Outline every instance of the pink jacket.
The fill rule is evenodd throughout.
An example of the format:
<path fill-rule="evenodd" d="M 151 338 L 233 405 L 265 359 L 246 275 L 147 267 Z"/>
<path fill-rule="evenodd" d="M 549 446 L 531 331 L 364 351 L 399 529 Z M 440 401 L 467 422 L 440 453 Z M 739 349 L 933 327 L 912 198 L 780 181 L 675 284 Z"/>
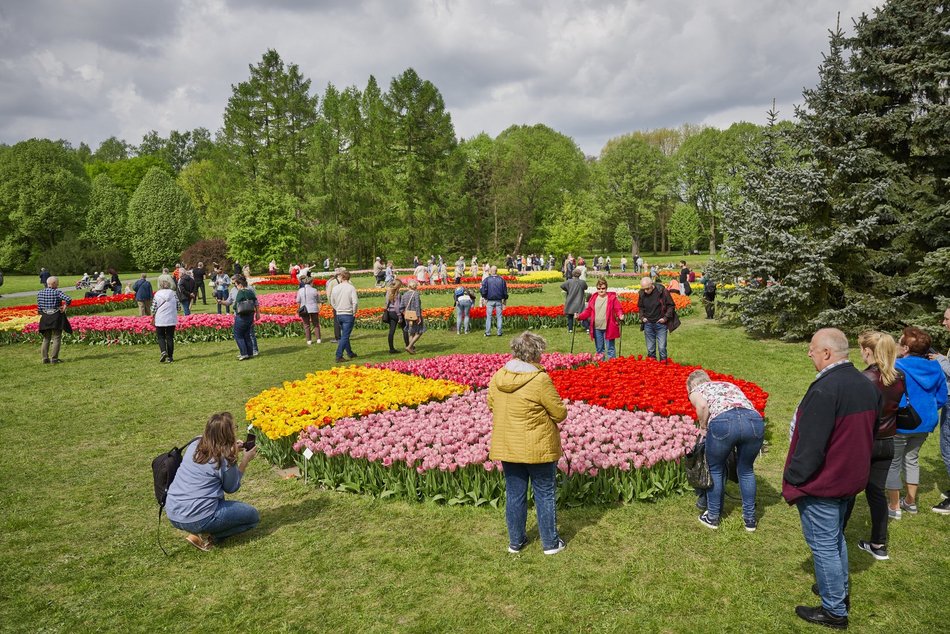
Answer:
<path fill-rule="evenodd" d="M 620 335 L 619 321 L 623 318 L 623 312 L 616 293 L 612 292 L 607 292 L 607 326 L 605 334 L 605 338 L 609 340 L 619 339 Z M 595 304 L 598 294 L 595 292 L 590 299 L 586 308 L 575 318 L 581 321 L 589 318 L 590 328 L 590 336 L 593 341 L 594 337 L 594 326 Z"/>

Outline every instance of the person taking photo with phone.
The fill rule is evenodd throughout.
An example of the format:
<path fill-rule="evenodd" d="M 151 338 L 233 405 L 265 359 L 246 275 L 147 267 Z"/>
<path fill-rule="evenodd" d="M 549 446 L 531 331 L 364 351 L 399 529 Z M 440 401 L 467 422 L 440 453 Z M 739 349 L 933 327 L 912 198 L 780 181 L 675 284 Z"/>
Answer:
<path fill-rule="evenodd" d="M 243 475 L 249 463 L 256 457 L 258 449 L 254 444 L 251 435 L 244 443 L 236 441 L 234 420 L 231 412 L 219 412 L 210 417 L 202 435 L 186 447 L 181 464 L 168 491 L 165 511 L 172 525 L 188 534 L 184 538 L 199 550 L 207 551 L 234 535 L 255 528 L 260 520 L 258 510 L 247 503 L 225 499 L 225 494 L 235 493 L 240 487 Z"/>

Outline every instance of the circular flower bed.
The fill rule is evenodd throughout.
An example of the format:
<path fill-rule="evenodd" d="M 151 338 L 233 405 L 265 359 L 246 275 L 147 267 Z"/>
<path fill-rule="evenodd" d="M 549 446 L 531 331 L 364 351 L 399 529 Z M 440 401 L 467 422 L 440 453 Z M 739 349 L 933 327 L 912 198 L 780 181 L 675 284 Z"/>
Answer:
<path fill-rule="evenodd" d="M 261 431 L 261 451 L 277 464 L 296 462 L 307 481 L 329 489 L 452 504 L 497 505 L 503 501 L 504 481 L 500 463 L 488 460 L 492 417 L 487 405 L 487 386 L 491 377 L 510 357 L 502 354 L 475 354 L 392 362 L 372 367 L 351 367 L 308 375 L 307 380 L 265 392 L 247 403 L 247 419 Z M 686 396 L 685 377 L 697 367 L 630 357 L 602 362 L 588 355 L 550 354 L 542 359 L 568 409 L 568 418 L 559 425 L 563 454 L 558 466 L 559 504 L 611 503 L 650 499 L 685 489 L 685 480 L 679 461 L 696 439 L 695 413 Z M 769 395 L 754 384 L 711 371 L 711 377 L 735 382 L 762 412 Z"/>

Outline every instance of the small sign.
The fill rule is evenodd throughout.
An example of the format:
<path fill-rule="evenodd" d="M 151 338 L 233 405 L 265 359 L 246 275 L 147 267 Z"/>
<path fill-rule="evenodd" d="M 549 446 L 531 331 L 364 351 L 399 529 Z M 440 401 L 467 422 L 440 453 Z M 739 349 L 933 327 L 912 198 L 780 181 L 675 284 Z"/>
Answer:
<path fill-rule="evenodd" d="M 314 453 L 308 446 L 303 452 L 303 456 L 308 460 L 309 460 L 313 457 Z"/>

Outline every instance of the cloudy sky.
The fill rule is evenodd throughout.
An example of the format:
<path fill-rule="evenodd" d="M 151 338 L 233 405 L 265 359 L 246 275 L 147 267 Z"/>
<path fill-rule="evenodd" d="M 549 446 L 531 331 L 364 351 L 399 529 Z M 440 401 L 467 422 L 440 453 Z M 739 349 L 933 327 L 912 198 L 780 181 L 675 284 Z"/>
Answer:
<path fill-rule="evenodd" d="M 384 89 L 392 78 L 410 66 L 440 89 L 460 138 L 484 131 L 494 136 L 512 124 L 544 123 L 574 138 L 587 154 L 597 154 L 607 139 L 630 131 L 691 123 L 725 126 L 739 120 L 762 122 L 773 97 L 786 117 L 801 99 L 801 88 L 816 84 L 816 70 L 839 11 L 843 27 L 882 0 L 361 0 L 4 0 L 0 6 L 0 142 L 11 143 L 31 137 L 63 138 L 96 146 L 112 134 L 136 144 L 152 128 L 162 134 L 201 126 L 218 130 L 232 85 L 248 78 L 248 65 L 257 63 L 266 49 L 275 48 L 286 62 L 297 63 L 317 94 L 328 84 L 363 87 L 372 73 Z"/>

